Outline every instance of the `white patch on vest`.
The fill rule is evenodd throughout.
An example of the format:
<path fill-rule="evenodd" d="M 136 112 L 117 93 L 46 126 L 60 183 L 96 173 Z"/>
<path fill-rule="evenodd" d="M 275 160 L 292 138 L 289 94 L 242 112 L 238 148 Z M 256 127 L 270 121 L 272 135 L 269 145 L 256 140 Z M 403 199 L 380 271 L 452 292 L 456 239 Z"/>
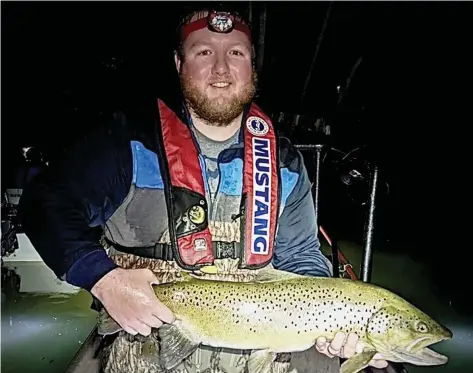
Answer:
<path fill-rule="evenodd" d="M 248 131 L 252 134 L 256 136 L 262 136 L 266 135 L 269 131 L 269 126 L 265 120 L 261 118 L 254 116 L 250 116 L 247 120 L 246 124 Z"/>
<path fill-rule="evenodd" d="M 207 250 L 207 244 L 205 239 L 199 238 L 194 240 L 194 250 L 197 251 L 203 251 Z"/>
<path fill-rule="evenodd" d="M 251 253 L 258 255 L 266 255 L 269 251 L 270 225 L 271 181 L 271 152 L 269 139 L 261 138 L 252 138 L 253 162 L 253 211 L 251 231 L 252 235 L 251 240 Z"/>

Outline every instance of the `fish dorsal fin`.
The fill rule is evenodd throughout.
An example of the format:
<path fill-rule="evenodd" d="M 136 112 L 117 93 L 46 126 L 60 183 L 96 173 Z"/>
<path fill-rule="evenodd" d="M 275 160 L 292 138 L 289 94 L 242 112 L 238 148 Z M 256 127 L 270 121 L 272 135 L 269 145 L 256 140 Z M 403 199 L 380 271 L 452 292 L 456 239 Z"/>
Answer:
<path fill-rule="evenodd" d="M 285 271 L 278 270 L 273 268 L 264 268 L 257 274 L 253 281 L 262 283 L 271 282 L 282 281 L 297 278 L 303 278 L 307 276 L 300 275 Z"/>

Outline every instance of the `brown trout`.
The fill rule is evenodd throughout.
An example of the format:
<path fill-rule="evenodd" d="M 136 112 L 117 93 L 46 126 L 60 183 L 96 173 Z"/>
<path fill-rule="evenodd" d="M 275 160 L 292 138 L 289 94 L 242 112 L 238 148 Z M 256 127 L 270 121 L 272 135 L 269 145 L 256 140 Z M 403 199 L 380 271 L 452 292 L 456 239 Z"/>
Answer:
<path fill-rule="evenodd" d="M 248 362 L 249 373 L 269 373 L 276 353 L 287 353 L 304 351 L 314 346 L 317 338 L 323 337 L 330 341 L 338 331 L 346 333 L 355 332 L 366 346 L 364 352 L 355 355 L 342 364 L 340 373 L 356 373 L 365 368 L 377 351 L 390 361 L 424 365 L 441 365 L 447 362 L 448 358 L 428 348 L 432 344 L 452 338 L 452 332 L 394 293 L 372 284 L 340 278 L 319 278 L 296 275 L 272 269 L 264 269 L 252 282 L 229 282 L 199 279 L 185 274 L 183 281 L 153 286 L 157 297 L 175 313 L 176 321 L 172 324 L 164 324 L 158 331 L 161 341 L 159 361 L 167 369 L 172 369 L 196 350 L 199 345 L 244 350 L 253 350 Z"/>

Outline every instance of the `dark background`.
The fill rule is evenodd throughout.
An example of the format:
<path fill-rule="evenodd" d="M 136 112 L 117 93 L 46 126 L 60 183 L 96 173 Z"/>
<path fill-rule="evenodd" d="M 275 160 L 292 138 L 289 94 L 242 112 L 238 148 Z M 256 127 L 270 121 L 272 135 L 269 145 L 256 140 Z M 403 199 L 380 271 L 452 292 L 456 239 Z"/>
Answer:
<path fill-rule="evenodd" d="M 471 297 L 469 287 L 472 258 L 471 226 L 471 149 L 472 57 L 472 2 L 334 2 L 305 101 L 299 102 L 328 6 L 325 2 L 276 2 L 267 4 L 265 54 L 258 101 L 272 113 L 282 112 L 299 113 L 332 119 L 332 145 L 347 150 L 360 145 L 369 146 L 371 159 L 380 165 L 383 179 L 390 184 L 390 193 L 379 202 L 376 238 L 379 249 L 402 251 L 430 265 L 438 274 L 438 285 L 455 293 L 457 302 L 466 304 Z M 20 146 L 39 145 L 52 153 L 98 122 L 99 118 L 123 106 L 158 95 L 172 100 L 178 90 L 171 52 L 174 29 L 184 2 L 2 2 L 2 181 L 8 176 L 12 151 Z M 343 187 L 334 180 L 325 184 L 321 222 L 336 228 L 341 238 L 362 239 L 365 210 L 343 195 Z M 363 57 L 342 108 L 335 111 L 336 87 L 343 84 L 358 57 Z M 310 143 L 316 140 L 305 137 L 291 139 L 299 143 Z M 254 17 L 261 15 L 262 3 L 255 2 Z M 244 10 L 248 3 L 242 2 L 235 5 Z"/>

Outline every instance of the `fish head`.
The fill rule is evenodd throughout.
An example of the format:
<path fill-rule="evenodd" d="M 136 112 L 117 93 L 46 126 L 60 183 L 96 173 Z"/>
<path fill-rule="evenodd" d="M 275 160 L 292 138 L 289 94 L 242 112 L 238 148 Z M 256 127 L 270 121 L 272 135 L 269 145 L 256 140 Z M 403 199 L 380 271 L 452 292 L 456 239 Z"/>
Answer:
<path fill-rule="evenodd" d="M 442 341 L 451 339 L 453 335 L 449 329 L 438 323 L 430 317 L 418 309 L 406 302 L 397 302 L 391 305 L 386 305 L 375 313 L 370 319 L 367 326 L 366 335 L 367 339 L 373 347 L 387 359 L 391 361 L 408 363 L 416 365 L 430 366 L 431 365 L 441 365 L 448 362 L 448 358 L 427 347 Z"/>

